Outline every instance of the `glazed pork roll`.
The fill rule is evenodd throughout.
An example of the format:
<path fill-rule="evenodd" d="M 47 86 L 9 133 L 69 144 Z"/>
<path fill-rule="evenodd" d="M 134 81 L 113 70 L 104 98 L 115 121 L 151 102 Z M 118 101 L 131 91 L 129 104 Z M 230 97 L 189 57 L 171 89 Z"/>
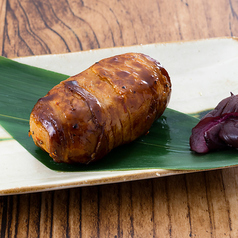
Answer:
<path fill-rule="evenodd" d="M 140 53 L 126 53 L 101 60 L 84 71 L 61 82 L 50 90 L 47 95 L 39 99 L 32 111 L 30 117 L 30 129 L 29 133 L 32 137 L 36 145 L 46 151 L 56 162 L 73 163 L 81 163 L 86 164 L 101 159 L 114 148 L 126 143 L 130 143 L 148 131 L 155 120 L 162 115 L 168 104 L 171 93 L 171 83 L 170 78 L 166 70 L 162 67 L 160 63 L 148 56 Z"/>

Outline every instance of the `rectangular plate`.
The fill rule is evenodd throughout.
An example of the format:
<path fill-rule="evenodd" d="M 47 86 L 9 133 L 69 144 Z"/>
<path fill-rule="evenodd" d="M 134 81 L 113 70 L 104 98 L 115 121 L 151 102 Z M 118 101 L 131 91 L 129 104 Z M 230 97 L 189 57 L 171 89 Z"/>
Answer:
<path fill-rule="evenodd" d="M 87 68 L 97 61 L 113 55 L 129 52 L 139 52 L 144 53 L 158 60 L 166 68 L 170 75 L 172 83 L 172 95 L 169 107 L 184 113 L 193 113 L 212 108 L 222 99 L 229 96 L 231 92 L 238 95 L 238 85 L 237 81 L 238 69 L 238 42 L 237 38 L 217 38 L 196 41 L 152 44 L 94 50 L 64 54 L 35 56 L 13 59 L 19 62 L 69 75 L 73 75 L 78 73 Z M 8 138 L 8 140 L 0 140 L 0 194 L 15 194 L 59 189 L 100 184 L 119 182 L 150 178 L 193 172 L 184 170 L 178 171 L 155 169 L 121 171 L 87 172 L 59 172 L 50 170 L 42 164 L 30 154 L 2 128 L 0 126 L 0 138 Z"/>

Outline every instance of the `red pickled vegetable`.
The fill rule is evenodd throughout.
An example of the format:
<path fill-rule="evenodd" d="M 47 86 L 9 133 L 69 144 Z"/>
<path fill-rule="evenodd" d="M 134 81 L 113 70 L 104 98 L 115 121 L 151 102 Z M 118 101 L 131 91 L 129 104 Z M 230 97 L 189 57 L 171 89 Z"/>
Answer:
<path fill-rule="evenodd" d="M 208 153 L 209 151 L 218 150 L 230 147 L 238 148 L 238 95 L 231 94 L 231 96 L 222 100 L 215 108 L 215 109 L 211 111 L 203 117 L 200 121 L 192 130 L 192 134 L 190 138 L 190 144 L 191 150 L 200 153 Z"/>

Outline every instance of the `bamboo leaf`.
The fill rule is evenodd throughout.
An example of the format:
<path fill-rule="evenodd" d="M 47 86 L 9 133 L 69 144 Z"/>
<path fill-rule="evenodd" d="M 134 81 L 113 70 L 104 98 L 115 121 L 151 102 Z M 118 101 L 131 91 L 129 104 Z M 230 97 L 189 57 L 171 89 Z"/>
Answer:
<path fill-rule="evenodd" d="M 115 170 L 126 170 L 152 168 L 196 170 L 200 170 L 217 168 L 236 165 L 238 164 L 238 152 L 234 149 L 223 151 L 215 152 L 205 155 L 197 155 L 190 151 L 189 144 L 189 138 L 191 134 L 191 130 L 198 122 L 197 118 L 169 109 L 166 110 L 162 117 L 157 120 L 153 125 L 148 134 L 127 145 L 122 146 L 115 149 L 102 160 L 90 165 L 71 165 L 55 163 L 44 151 L 35 146 L 32 139 L 28 136 L 29 126 L 29 119 L 30 113 L 34 105 L 40 97 L 44 96 L 52 87 L 68 77 L 68 76 L 18 63 L 0 56 L 0 125 L 6 129 L 11 135 L 16 140 L 32 154 L 36 158 L 52 170 L 67 171 L 92 171 Z M 4 138 L 0 138 L 0 141 Z"/>

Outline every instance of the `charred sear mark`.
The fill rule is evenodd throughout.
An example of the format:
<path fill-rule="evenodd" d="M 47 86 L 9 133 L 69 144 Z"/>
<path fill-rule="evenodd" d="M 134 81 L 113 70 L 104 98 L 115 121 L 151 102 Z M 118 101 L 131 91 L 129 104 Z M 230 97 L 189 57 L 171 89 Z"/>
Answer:
<path fill-rule="evenodd" d="M 192 150 L 198 153 L 206 153 L 210 151 L 223 149 L 231 147 L 238 148 L 238 95 L 233 95 L 231 92 L 231 96 L 222 100 L 217 106 L 216 108 L 203 117 L 200 121 L 192 130 L 192 134 L 190 138 L 190 146 Z"/>

